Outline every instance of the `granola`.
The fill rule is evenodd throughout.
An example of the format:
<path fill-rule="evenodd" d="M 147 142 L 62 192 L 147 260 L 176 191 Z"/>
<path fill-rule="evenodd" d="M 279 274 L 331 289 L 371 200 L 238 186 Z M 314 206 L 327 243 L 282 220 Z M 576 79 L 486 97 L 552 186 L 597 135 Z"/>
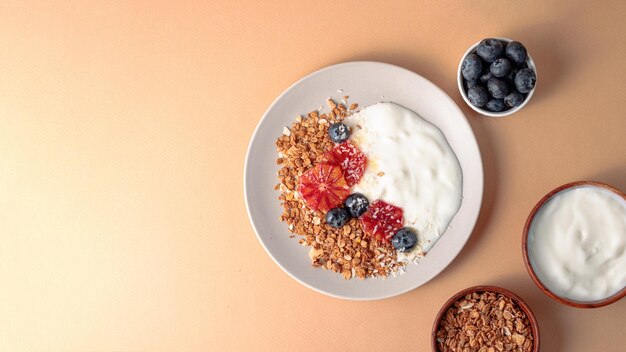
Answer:
<path fill-rule="evenodd" d="M 344 227 L 337 229 L 326 224 L 324 214 L 320 211 L 315 211 L 309 208 L 296 190 L 299 177 L 306 171 L 321 160 L 323 154 L 334 146 L 328 135 L 328 129 L 331 124 L 342 120 L 359 106 L 353 103 L 349 110 L 343 103 L 337 103 L 329 98 L 327 103 L 331 111 L 326 114 L 321 114 L 317 111 L 312 111 L 304 117 L 298 116 L 290 127 L 286 129 L 276 142 L 278 154 L 277 164 L 281 166 L 278 176 L 280 182 L 275 186 L 280 192 L 279 199 L 283 208 L 283 212 L 280 219 L 288 224 L 289 231 L 300 236 L 299 243 L 312 247 L 309 254 L 313 266 L 320 267 L 340 273 L 346 279 L 357 277 L 363 279 L 367 277 L 386 277 L 403 269 L 404 264 L 397 262 L 395 250 L 389 241 L 382 241 L 366 236 L 358 220 L 352 218 Z"/>
<path fill-rule="evenodd" d="M 454 303 L 446 312 L 440 323 L 436 335 L 439 352 L 468 352 L 472 351 L 485 352 L 499 352 L 503 351 L 524 352 L 532 352 L 533 344 L 533 337 L 528 317 L 511 299 L 501 294 L 493 292 L 470 293 Z"/>

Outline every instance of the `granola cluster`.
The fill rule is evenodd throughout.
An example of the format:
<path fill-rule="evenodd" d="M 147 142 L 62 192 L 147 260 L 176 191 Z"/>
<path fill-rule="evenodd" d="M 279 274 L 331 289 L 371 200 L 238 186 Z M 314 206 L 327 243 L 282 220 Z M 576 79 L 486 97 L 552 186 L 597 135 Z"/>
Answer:
<path fill-rule="evenodd" d="M 333 228 L 325 223 L 324 213 L 309 208 L 296 191 L 299 177 L 306 171 L 321 160 L 322 155 L 334 146 L 328 135 L 328 129 L 331 124 L 342 120 L 354 110 L 358 108 L 358 104 L 352 104 L 349 109 L 343 104 L 338 104 L 329 98 L 327 102 L 331 110 L 329 114 L 321 114 L 317 111 L 309 112 L 306 117 L 298 116 L 290 128 L 285 128 L 283 135 L 275 142 L 279 156 L 277 162 L 281 167 L 278 173 L 279 183 L 275 188 L 280 191 L 279 199 L 284 209 L 280 219 L 288 224 L 290 232 L 300 236 L 299 243 L 312 247 L 309 254 L 313 266 L 328 269 L 342 274 L 345 279 L 356 277 L 363 279 L 372 276 L 386 277 L 402 268 L 403 264 L 397 263 L 395 250 L 389 242 L 382 242 L 365 235 L 358 220 L 352 219 L 340 229 Z"/>
<path fill-rule="evenodd" d="M 533 344 L 533 337 L 529 321 L 525 313 L 509 298 L 498 293 L 490 292 L 468 294 L 456 302 L 449 308 L 440 323 L 436 336 L 440 352 L 499 352 L 503 351 L 524 352 L 532 352 Z"/>

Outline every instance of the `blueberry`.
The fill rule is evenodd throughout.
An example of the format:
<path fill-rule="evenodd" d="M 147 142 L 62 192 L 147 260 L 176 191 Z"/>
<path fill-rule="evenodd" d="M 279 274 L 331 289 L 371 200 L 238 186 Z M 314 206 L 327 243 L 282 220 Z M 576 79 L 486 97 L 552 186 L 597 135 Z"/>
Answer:
<path fill-rule="evenodd" d="M 504 101 L 505 105 L 511 108 L 516 107 L 522 104 L 524 100 L 524 96 L 520 93 L 516 91 L 514 91 L 507 95 L 504 99 Z"/>
<path fill-rule="evenodd" d="M 468 90 L 480 84 L 478 80 L 470 81 L 464 80 L 466 88 L 466 90 Z"/>
<path fill-rule="evenodd" d="M 369 202 L 367 198 L 363 194 L 357 193 L 353 193 L 344 201 L 344 205 L 348 212 L 351 217 L 357 218 L 361 216 L 369 207 Z"/>
<path fill-rule="evenodd" d="M 392 239 L 392 244 L 395 249 L 401 252 L 407 252 L 411 250 L 416 246 L 417 242 L 417 236 L 415 232 L 408 228 L 404 227 L 399 230 L 395 234 Z"/>
<path fill-rule="evenodd" d="M 508 91 L 509 93 L 517 91 L 514 84 L 514 81 L 507 78 L 502 79 L 504 80 L 508 88 Z"/>
<path fill-rule="evenodd" d="M 497 78 L 491 78 L 487 83 L 487 88 L 492 97 L 497 99 L 501 99 L 505 97 L 509 92 L 509 89 L 505 81 L 501 79 Z"/>
<path fill-rule="evenodd" d="M 477 55 L 485 61 L 489 63 L 493 62 L 497 59 L 503 57 L 504 53 L 504 47 L 501 41 L 492 38 L 488 38 L 481 41 L 476 50 Z"/>
<path fill-rule="evenodd" d="M 485 106 L 487 110 L 494 112 L 500 112 L 504 110 L 505 108 L 505 104 L 503 100 L 501 99 L 492 99 L 487 102 L 486 106 Z"/>
<path fill-rule="evenodd" d="M 478 78 L 482 70 L 482 62 L 477 55 L 472 53 L 467 56 L 463 61 L 461 70 L 464 78 L 469 81 L 473 81 Z"/>
<path fill-rule="evenodd" d="M 535 74 L 532 69 L 524 68 L 519 71 L 516 75 L 514 81 L 516 89 L 521 93 L 527 93 L 531 91 L 534 87 L 536 82 L 536 78 Z"/>
<path fill-rule="evenodd" d="M 504 77 L 501 79 L 504 79 L 508 86 L 510 91 L 516 90 L 516 88 L 514 82 L 515 75 L 519 72 L 519 68 L 518 68 L 514 66 L 510 69 L 512 70 Z"/>
<path fill-rule="evenodd" d="M 336 143 L 342 143 L 348 139 L 349 135 L 349 131 L 348 127 L 344 124 L 340 122 L 338 122 L 331 125 L 328 130 L 328 133 L 331 140 Z"/>
<path fill-rule="evenodd" d="M 343 227 L 347 223 L 350 218 L 347 210 L 340 207 L 329 210 L 325 217 L 327 224 L 332 227 L 339 228 Z"/>
<path fill-rule="evenodd" d="M 469 89 L 467 93 L 468 99 L 472 105 L 479 107 L 481 107 L 485 105 L 489 99 L 489 96 L 487 92 L 484 87 L 478 85 L 474 87 L 470 89 Z"/>
<path fill-rule="evenodd" d="M 480 81 L 484 83 L 487 83 L 488 80 L 494 77 L 493 76 L 490 71 L 485 73 L 484 72 L 482 76 L 480 76 Z"/>
<path fill-rule="evenodd" d="M 526 62 L 527 56 L 527 51 L 525 47 L 521 43 L 516 41 L 511 41 L 513 42 L 508 43 L 505 50 L 505 54 L 508 59 L 516 65 L 521 65 Z"/>
<path fill-rule="evenodd" d="M 505 58 L 500 58 L 496 60 L 490 65 L 490 71 L 493 76 L 498 77 L 505 77 L 511 70 L 511 64 L 509 60 Z"/>
<path fill-rule="evenodd" d="M 509 72 L 506 76 L 505 78 L 509 81 L 513 82 L 515 77 L 515 76 L 519 70 L 519 68 L 513 66 Z"/>
<path fill-rule="evenodd" d="M 489 65 L 485 64 L 484 66 L 483 64 L 483 71 L 478 78 L 480 81 L 486 84 L 489 79 L 489 78 L 493 77 L 493 76 L 489 70 Z"/>

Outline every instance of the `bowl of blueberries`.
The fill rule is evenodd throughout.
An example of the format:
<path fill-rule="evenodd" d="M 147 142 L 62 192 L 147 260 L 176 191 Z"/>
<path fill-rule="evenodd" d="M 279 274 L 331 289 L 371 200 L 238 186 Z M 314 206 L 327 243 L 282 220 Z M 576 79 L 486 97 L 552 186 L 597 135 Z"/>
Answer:
<path fill-rule="evenodd" d="M 510 115 L 524 107 L 533 95 L 536 85 L 536 66 L 522 43 L 506 38 L 497 37 L 484 39 L 469 48 L 461 60 L 458 70 L 458 87 L 465 102 L 474 110 L 481 114 L 496 117 L 501 117 Z"/>

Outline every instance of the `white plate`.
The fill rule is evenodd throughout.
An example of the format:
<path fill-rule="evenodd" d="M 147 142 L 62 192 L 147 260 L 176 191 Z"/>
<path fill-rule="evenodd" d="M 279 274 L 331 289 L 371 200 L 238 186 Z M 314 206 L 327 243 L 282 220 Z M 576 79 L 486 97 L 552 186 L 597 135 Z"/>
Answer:
<path fill-rule="evenodd" d="M 470 236 L 478 216 L 483 196 L 483 171 L 481 157 L 475 137 L 465 117 L 453 100 L 434 84 L 414 72 L 389 64 L 374 62 L 348 62 L 327 67 L 304 77 L 290 87 L 276 99 L 263 116 L 252 137 L 245 160 L 244 179 L 244 192 L 249 217 L 260 242 L 276 263 L 292 277 L 304 285 L 321 293 L 340 298 L 358 300 L 373 300 L 395 296 L 419 287 L 439 274 L 459 253 Z M 453 219 L 448 229 L 419 265 L 408 264 L 406 274 L 386 279 L 344 280 L 340 274 L 319 268 L 312 268 L 308 254 L 309 248 L 298 244 L 298 238 L 290 238 L 286 223 L 280 222 L 281 207 L 277 198 L 279 193 L 273 189 L 277 182 L 277 173 L 275 140 L 281 135 L 284 126 L 290 126 L 296 116 L 317 109 L 323 104 L 328 113 L 325 101 L 330 95 L 339 101 L 343 95 L 349 95 L 349 103 L 356 102 L 362 107 L 384 100 L 394 102 L 412 110 L 439 128 L 458 157 L 463 173 L 463 201 L 460 209 Z"/>

